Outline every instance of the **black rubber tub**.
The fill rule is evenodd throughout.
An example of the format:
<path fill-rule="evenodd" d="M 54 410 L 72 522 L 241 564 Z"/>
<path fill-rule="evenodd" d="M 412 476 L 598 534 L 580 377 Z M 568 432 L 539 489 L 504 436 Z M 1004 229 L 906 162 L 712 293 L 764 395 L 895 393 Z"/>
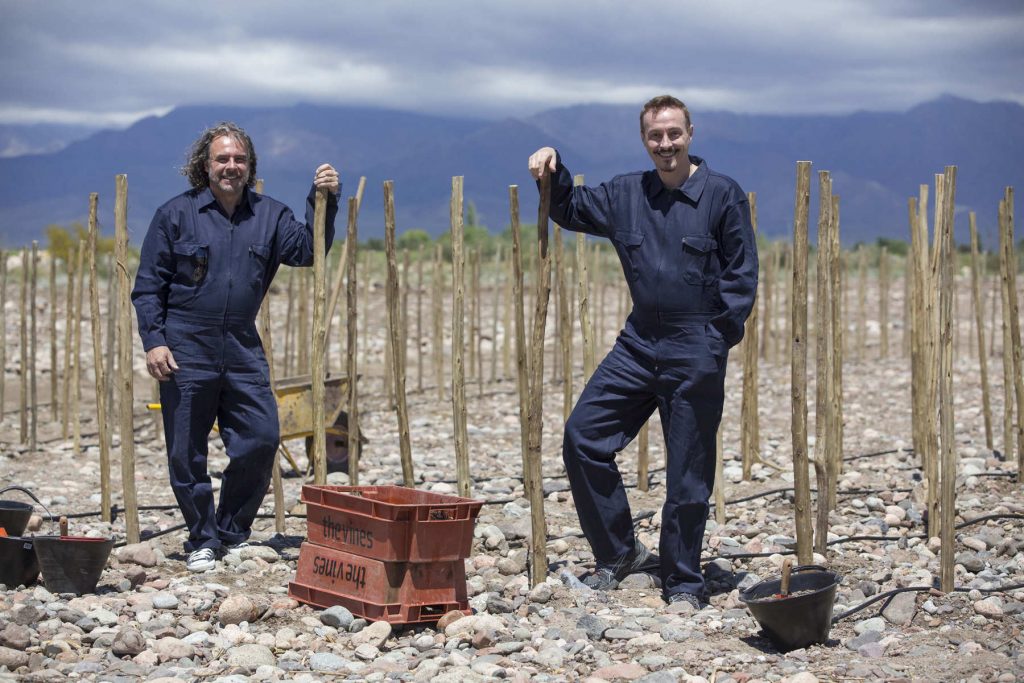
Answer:
<path fill-rule="evenodd" d="M 35 582 L 40 572 L 38 560 L 34 548 L 34 539 L 15 536 L 0 537 L 0 582 L 11 589 L 21 585 L 30 585 Z"/>
<path fill-rule="evenodd" d="M 32 513 L 32 505 L 25 503 L 16 501 L 4 500 L 0 500 L 0 527 L 4 528 L 8 536 L 14 537 L 21 536 L 27 526 Z"/>
<path fill-rule="evenodd" d="M 779 597 L 782 582 L 781 578 L 763 581 L 740 593 L 739 598 L 748 608 L 766 634 L 782 652 L 801 648 L 814 643 L 825 643 L 828 639 L 831 623 L 836 590 L 842 579 L 839 575 L 820 566 L 808 565 L 793 568 L 788 597 Z"/>
<path fill-rule="evenodd" d="M 79 595 L 93 592 L 105 567 L 114 543 L 113 539 L 64 536 L 38 536 L 33 538 L 35 548 L 46 589 L 53 593 L 74 593 Z"/>

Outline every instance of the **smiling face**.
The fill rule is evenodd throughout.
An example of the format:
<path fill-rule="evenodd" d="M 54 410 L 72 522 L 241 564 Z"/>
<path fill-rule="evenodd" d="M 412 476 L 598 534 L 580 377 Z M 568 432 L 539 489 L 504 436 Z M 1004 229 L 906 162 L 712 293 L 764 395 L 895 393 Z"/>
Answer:
<path fill-rule="evenodd" d="M 210 146 L 207 167 L 210 187 L 217 199 L 231 199 L 238 201 L 248 181 L 250 172 L 249 159 L 245 145 L 234 136 L 224 135 L 214 139 Z"/>
<path fill-rule="evenodd" d="M 679 180 L 673 184 L 677 185 L 689 176 L 690 166 L 688 152 L 694 128 L 688 123 L 686 114 L 682 109 L 674 107 L 666 107 L 661 109 L 647 111 L 643 116 L 642 136 L 648 153 L 652 159 L 659 174 L 666 183 L 671 180 Z"/>

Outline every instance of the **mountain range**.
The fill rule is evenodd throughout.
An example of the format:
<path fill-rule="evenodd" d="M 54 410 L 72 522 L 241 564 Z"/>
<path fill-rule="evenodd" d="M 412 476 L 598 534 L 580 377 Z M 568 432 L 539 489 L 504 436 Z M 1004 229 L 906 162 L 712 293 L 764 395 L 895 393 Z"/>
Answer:
<path fill-rule="evenodd" d="M 13 248 L 44 237 L 45 226 L 85 220 L 89 192 L 100 192 L 102 232 L 112 235 L 114 174 L 128 174 L 130 241 L 139 244 L 156 207 L 187 187 L 179 171 L 190 143 L 207 125 L 230 119 L 245 127 L 256 143 L 259 176 L 265 179 L 266 192 L 300 211 L 316 164 L 328 161 L 341 170 L 345 194 L 354 193 L 359 176 L 368 177 L 359 223 L 361 239 L 383 235 L 382 180 L 394 180 L 397 232 L 419 227 L 436 236 L 448 229 L 451 176 L 464 175 L 466 202 L 474 202 L 479 222 L 495 233 L 508 227 L 508 185 L 520 185 L 522 223 L 536 221 L 536 193 L 526 169 L 526 157 L 541 145 L 555 146 L 568 167 L 594 184 L 619 173 L 651 167 L 639 136 L 638 106 L 580 105 L 550 110 L 528 117 L 493 120 L 431 115 L 375 108 L 300 104 L 289 107 L 184 106 L 162 116 L 145 118 L 123 130 L 102 130 L 50 152 L 0 157 L 0 245 Z M 846 245 L 883 238 L 907 238 L 907 199 L 950 163 L 958 166 L 956 239 L 967 240 L 967 211 L 976 211 L 984 245 L 994 245 L 997 206 L 1005 185 L 1024 186 L 1024 106 L 1006 102 L 981 103 L 945 95 L 902 112 L 860 112 L 843 115 L 766 115 L 692 110 L 695 133 L 690 152 L 705 158 L 710 166 L 735 178 L 745 190 L 756 192 L 760 232 L 772 239 L 791 236 L 796 160 L 811 160 L 814 170 L 831 170 L 834 192 L 841 196 L 841 235 Z M 818 183 L 812 180 L 812 242 Z M 15 137 L 18 131 L 6 125 L 4 134 Z"/>

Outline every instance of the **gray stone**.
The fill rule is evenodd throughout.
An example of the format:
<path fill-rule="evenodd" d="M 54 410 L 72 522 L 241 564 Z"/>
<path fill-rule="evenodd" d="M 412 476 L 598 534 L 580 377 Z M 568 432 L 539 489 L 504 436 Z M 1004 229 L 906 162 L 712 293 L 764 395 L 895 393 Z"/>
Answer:
<path fill-rule="evenodd" d="M 325 625 L 347 630 L 352 623 L 354 617 L 348 609 L 340 605 L 338 606 L 333 606 L 320 613 L 320 621 Z"/>
<path fill-rule="evenodd" d="M 892 600 L 882 611 L 882 616 L 888 621 L 893 624 L 900 625 L 906 625 L 912 622 L 917 610 L 916 603 L 916 593 L 908 591 L 894 595 Z"/>
<path fill-rule="evenodd" d="M 331 653 L 315 653 L 309 659 L 309 666 L 312 671 L 327 671 L 332 672 L 341 670 L 347 668 L 349 662 L 341 657 Z"/>
<path fill-rule="evenodd" d="M 607 640 L 629 640 L 642 635 L 639 632 L 624 628 L 609 628 L 603 633 L 603 638 Z"/>
<path fill-rule="evenodd" d="M 966 551 L 956 555 L 955 564 L 961 564 L 968 572 L 977 573 L 985 569 L 985 560 L 980 557 L 978 553 L 970 551 Z"/>
<path fill-rule="evenodd" d="M 276 665 L 276 658 L 273 653 L 268 647 L 258 644 L 245 644 L 230 649 L 227 653 L 227 662 L 229 666 L 233 666 L 244 667 L 248 669 L 253 670 L 260 666 L 267 665 L 272 666 Z"/>
<path fill-rule="evenodd" d="M 4 629 L 0 633 L 0 646 L 11 648 L 17 650 L 24 650 L 28 648 L 31 643 L 32 630 L 26 626 L 9 622 Z"/>
<path fill-rule="evenodd" d="M 159 592 L 152 595 L 152 604 L 154 608 L 172 610 L 177 608 L 179 604 L 178 598 L 173 594 L 166 592 Z"/>
<path fill-rule="evenodd" d="M 597 616 L 588 614 L 580 618 L 576 624 L 576 628 L 585 632 L 591 640 L 597 640 L 601 639 L 604 633 L 610 626 L 607 622 Z"/>
<path fill-rule="evenodd" d="M 111 651 L 116 657 L 131 656 L 135 656 L 144 650 L 146 646 L 146 641 L 144 636 L 138 629 L 131 627 L 126 627 L 119 630 L 115 636 L 111 644 Z"/>
<path fill-rule="evenodd" d="M 388 637 L 390 637 L 392 630 L 391 624 L 385 621 L 379 621 L 371 624 L 356 634 L 352 636 L 351 641 L 353 645 L 369 644 L 378 648 L 382 648 Z"/>
<path fill-rule="evenodd" d="M 857 648 L 857 653 L 861 656 L 868 659 L 879 658 L 884 655 L 884 647 L 878 642 L 872 642 L 863 645 Z"/>
<path fill-rule="evenodd" d="M 242 560 L 259 559 L 265 562 L 274 563 L 280 559 L 280 556 L 274 548 L 263 545 L 251 545 L 236 551 Z"/>
<path fill-rule="evenodd" d="M 885 620 L 881 617 L 874 617 L 869 619 L 859 622 L 854 625 L 855 632 L 859 635 L 869 631 L 876 631 L 881 632 L 885 630 Z"/>
<path fill-rule="evenodd" d="M 29 656 L 27 653 L 7 647 L 0 646 L 0 666 L 5 666 L 10 671 L 14 671 L 19 668 L 29 664 Z"/>
<path fill-rule="evenodd" d="M 858 651 L 860 647 L 866 644 L 879 641 L 882 637 L 881 632 L 869 630 L 845 641 L 845 645 L 849 650 Z"/>
<path fill-rule="evenodd" d="M 178 639 L 173 637 L 165 637 L 157 640 L 154 645 L 155 652 L 164 660 L 176 660 L 184 658 L 191 658 L 195 653 L 193 646 Z"/>

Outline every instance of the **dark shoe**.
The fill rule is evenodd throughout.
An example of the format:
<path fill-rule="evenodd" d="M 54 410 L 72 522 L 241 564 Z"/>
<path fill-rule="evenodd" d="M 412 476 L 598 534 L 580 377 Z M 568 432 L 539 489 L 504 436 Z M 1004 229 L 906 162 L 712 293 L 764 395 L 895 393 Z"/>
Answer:
<path fill-rule="evenodd" d="M 615 589 L 621 580 L 627 576 L 634 573 L 649 571 L 660 567 L 660 558 L 649 550 L 639 540 L 635 539 L 633 554 L 613 563 L 607 564 L 599 562 L 593 573 L 583 579 L 583 583 L 592 589 L 606 591 Z"/>
<path fill-rule="evenodd" d="M 690 606 L 696 611 L 701 610 L 703 606 L 701 601 L 695 594 L 683 592 L 677 592 L 666 597 L 666 602 L 670 605 L 678 605 L 685 604 Z"/>

